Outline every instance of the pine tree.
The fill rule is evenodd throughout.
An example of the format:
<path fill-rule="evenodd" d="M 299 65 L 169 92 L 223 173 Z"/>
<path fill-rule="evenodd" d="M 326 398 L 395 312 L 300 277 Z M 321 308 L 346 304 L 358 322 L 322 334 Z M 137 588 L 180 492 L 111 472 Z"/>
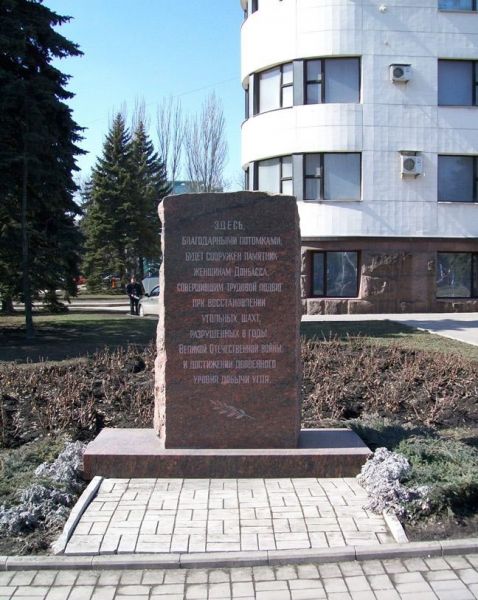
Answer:
<path fill-rule="evenodd" d="M 144 259 L 160 259 L 160 226 L 157 213 L 158 204 L 169 191 L 164 164 L 155 151 L 142 119 L 137 121 L 132 137 L 122 114 L 117 114 L 114 118 L 104 144 L 102 156 L 98 159 L 94 169 L 85 204 L 86 215 L 82 225 L 86 238 L 85 270 L 90 289 L 100 289 L 104 275 L 109 273 L 118 275 L 124 283 L 132 274 L 144 276 Z"/>
<path fill-rule="evenodd" d="M 153 144 L 146 131 L 144 120 L 139 120 L 134 131 L 132 145 L 132 171 L 135 190 L 132 210 L 136 215 L 135 227 L 139 233 L 134 251 L 138 264 L 138 272 L 143 278 L 145 258 L 159 263 L 161 253 L 160 236 L 160 223 L 158 217 L 158 206 L 162 199 L 169 193 L 171 189 L 167 181 L 166 166 L 155 150 Z"/>
<path fill-rule="evenodd" d="M 10 299 L 21 294 L 25 303 L 27 335 L 33 335 L 32 298 L 37 296 L 40 290 L 46 290 L 51 296 L 58 287 L 74 292 L 74 278 L 77 274 L 81 238 L 74 219 L 81 211 L 72 197 L 76 190 L 71 173 L 76 169 L 75 156 L 82 153 L 77 144 L 80 139 L 80 129 L 73 119 L 65 101 L 72 97 L 65 87 L 69 78 L 51 65 L 52 59 L 81 55 L 78 47 L 55 31 L 54 27 L 67 22 L 68 18 L 57 15 L 42 4 L 42 0 L 1 0 L 0 5 L 0 202 L 0 288 L 3 304 L 8 304 Z"/>
<path fill-rule="evenodd" d="M 126 279 L 130 265 L 131 248 L 136 242 L 137 232 L 130 226 L 131 214 L 129 208 L 130 200 L 133 194 L 133 188 L 131 180 L 131 136 L 123 115 L 119 113 L 114 118 L 104 144 L 102 157 L 98 159 L 93 171 L 85 209 L 86 215 L 82 225 L 86 238 L 85 270 L 90 288 L 94 289 L 100 286 L 102 278 L 108 274 L 118 274 L 122 280 Z"/>

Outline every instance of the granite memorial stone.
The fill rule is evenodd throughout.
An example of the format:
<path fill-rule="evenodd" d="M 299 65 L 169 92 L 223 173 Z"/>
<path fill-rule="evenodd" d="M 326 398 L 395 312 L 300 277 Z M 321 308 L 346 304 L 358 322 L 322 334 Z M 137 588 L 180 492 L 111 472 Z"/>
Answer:
<path fill-rule="evenodd" d="M 300 392 L 301 370 L 299 334 L 300 314 L 299 276 L 300 272 L 300 238 L 298 212 L 294 197 L 253 192 L 183 195 L 166 197 L 159 208 L 162 225 L 163 263 L 160 275 L 160 308 L 155 393 L 155 428 L 163 448 L 297 448 L 300 429 Z"/>

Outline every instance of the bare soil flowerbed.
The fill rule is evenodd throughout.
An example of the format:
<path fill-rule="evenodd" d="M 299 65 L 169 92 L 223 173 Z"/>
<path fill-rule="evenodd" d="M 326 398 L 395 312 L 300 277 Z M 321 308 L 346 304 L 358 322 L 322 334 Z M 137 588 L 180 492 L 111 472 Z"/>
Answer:
<path fill-rule="evenodd" d="M 346 342 L 337 339 L 328 341 L 307 341 L 303 343 L 302 352 L 304 365 L 302 418 L 305 427 L 314 427 L 324 418 L 344 420 L 359 418 L 365 415 L 372 415 L 397 419 L 401 422 L 438 427 L 475 427 L 478 422 L 478 363 L 454 354 L 433 353 L 405 348 L 393 344 L 387 347 L 367 344 L 359 337 Z"/>
<path fill-rule="evenodd" d="M 466 357 L 466 351 L 450 353 L 407 345 L 407 332 L 401 332 L 402 339 L 377 342 L 370 337 L 345 335 L 303 340 L 302 351 L 304 366 L 303 391 L 303 427 L 352 426 L 373 449 L 382 446 L 404 454 L 412 465 L 410 484 L 432 483 L 431 513 L 410 515 L 405 524 L 411 538 L 424 539 L 448 536 L 455 537 L 474 534 L 478 529 L 478 363 L 475 357 Z M 151 427 L 153 407 L 153 369 L 156 347 L 152 344 L 103 350 L 88 358 L 56 364 L 39 363 L 26 366 L 4 363 L 0 369 L 0 503 L 9 506 L 17 501 L 19 491 L 34 479 L 33 472 L 41 461 L 54 459 L 66 440 L 90 440 L 104 427 Z M 35 533 L 17 540 L 3 540 L 0 551 L 10 553 L 44 551 L 57 532 Z"/>
<path fill-rule="evenodd" d="M 92 358 L 68 364 L 38 364 L 27 369 L 11 364 L 0 369 L 0 439 L 4 447 L 15 447 L 44 435 L 67 433 L 74 439 L 90 440 L 104 427 L 148 427 L 152 424 L 153 408 L 153 368 L 156 348 L 151 344 L 145 348 L 133 346 L 112 350 L 106 349 L 96 353 Z"/>

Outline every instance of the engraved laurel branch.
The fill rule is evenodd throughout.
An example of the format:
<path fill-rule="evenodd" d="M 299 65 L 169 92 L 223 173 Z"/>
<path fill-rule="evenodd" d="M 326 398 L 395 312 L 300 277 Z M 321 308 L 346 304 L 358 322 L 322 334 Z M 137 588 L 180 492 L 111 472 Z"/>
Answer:
<path fill-rule="evenodd" d="M 248 414 L 243 410 L 228 404 L 222 401 L 213 399 L 210 401 L 213 406 L 214 410 L 218 411 L 220 414 L 224 415 L 229 418 L 233 418 L 238 420 L 246 418 L 254 420 L 254 418 Z"/>

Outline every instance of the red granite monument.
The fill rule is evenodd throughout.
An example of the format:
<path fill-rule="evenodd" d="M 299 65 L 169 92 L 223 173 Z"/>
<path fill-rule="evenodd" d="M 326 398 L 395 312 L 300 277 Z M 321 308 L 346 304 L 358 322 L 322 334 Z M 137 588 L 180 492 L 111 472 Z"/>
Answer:
<path fill-rule="evenodd" d="M 235 193 L 173 196 L 165 199 L 160 209 L 160 217 L 163 224 L 163 267 L 160 279 L 160 308 L 156 378 L 155 428 L 165 448 L 297 448 L 300 428 L 300 392 L 301 370 L 299 334 L 300 316 L 299 272 L 300 246 L 299 220 L 295 198 L 257 193 Z"/>
<path fill-rule="evenodd" d="M 272 477 L 348 476 L 357 474 L 369 451 L 355 434 L 346 430 L 300 430 L 301 365 L 299 331 L 301 309 L 299 290 L 300 264 L 300 238 L 298 212 L 295 197 L 252 192 L 224 194 L 194 194 L 166 197 L 161 204 L 163 259 L 160 275 L 158 351 L 156 360 L 154 430 L 104 429 L 83 455 L 85 476 L 130 477 Z"/>

